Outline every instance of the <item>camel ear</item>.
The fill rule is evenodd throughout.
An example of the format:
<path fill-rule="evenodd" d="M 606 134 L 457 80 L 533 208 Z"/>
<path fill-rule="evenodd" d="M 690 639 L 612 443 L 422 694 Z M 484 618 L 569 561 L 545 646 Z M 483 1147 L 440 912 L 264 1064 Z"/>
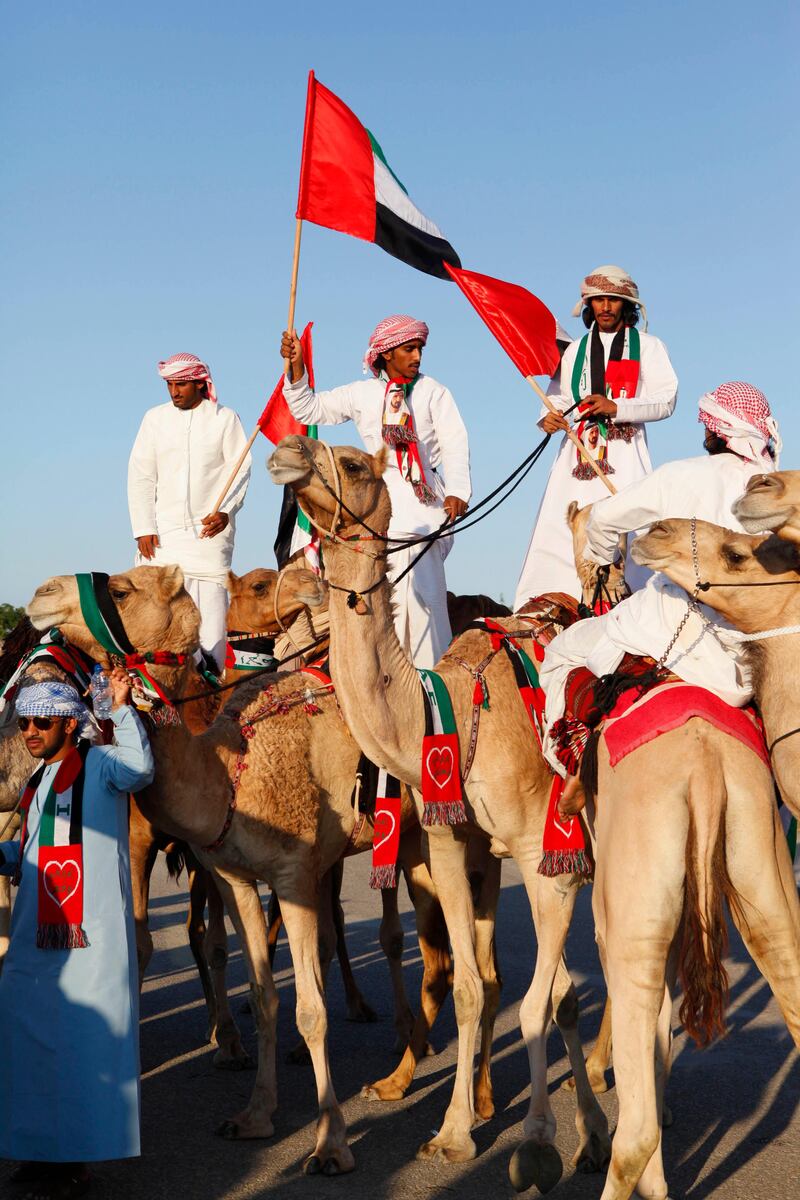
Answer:
<path fill-rule="evenodd" d="M 178 594 L 184 586 L 184 576 L 181 569 L 178 565 L 175 564 L 162 568 L 162 590 L 164 595 L 167 599 L 171 599 Z"/>
<path fill-rule="evenodd" d="M 376 478 L 381 478 L 385 472 L 388 462 L 388 447 L 384 445 L 373 457 L 373 467 Z"/>
<path fill-rule="evenodd" d="M 228 573 L 226 586 L 229 591 L 233 591 L 236 585 L 239 581 L 239 578 L 231 569 Z"/>
<path fill-rule="evenodd" d="M 571 529 L 574 528 L 576 518 L 580 510 L 580 507 L 577 501 L 571 501 L 567 509 L 566 518 L 567 522 Z"/>

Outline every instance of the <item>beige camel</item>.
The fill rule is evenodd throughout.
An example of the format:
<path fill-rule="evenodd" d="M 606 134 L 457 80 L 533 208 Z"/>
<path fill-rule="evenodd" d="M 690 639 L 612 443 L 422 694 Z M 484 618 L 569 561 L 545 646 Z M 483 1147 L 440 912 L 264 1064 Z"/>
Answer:
<path fill-rule="evenodd" d="M 597 866 L 593 900 L 598 940 L 611 999 L 616 1081 L 620 1113 L 603 1200 L 626 1200 L 634 1192 L 651 1200 L 663 1200 L 667 1195 L 661 1151 L 659 1112 L 669 1060 L 671 1002 L 664 989 L 680 974 L 686 991 L 681 1013 L 688 1030 L 703 1042 L 723 1028 L 726 990 L 724 900 L 754 959 L 775 993 L 795 1042 L 800 1042 L 800 915 L 789 856 L 777 816 L 770 770 L 749 748 L 697 718 L 635 751 L 612 769 L 603 737 L 598 747 Z M 665 573 L 691 591 L 695 586 L 689 521 L 661 521 L 633 545 L 634 561 Z M 751 539 L 697 523 L 700 574 L 725 580 L 741 571 Z M 763 598 L 772 588 L 746 595 L 743 588 L 738 599 L 750 625 L 770 624 L 765 608 L 784 603 Z M 774 571 L 786 571 L 786 548 L 769 560 Z M 732 614 L 731 590 L 720 603 Z M 771 690 L 784 684 L 765 677 Z"/>
<path fill-rule="evenodd" d="M 439 1132 L 421 1148 L 420 1155 L 458 1161 L 472 1158 L 476 1151 L 471 1132 L 475 1117 L 471 1082 L 474 1042 L 483 1006 L 483 983 L 475 950 L 479 941 L 465 865 L 467 834 L 482 832 L 497 853 L 509 853 L 518 864 L 528 892 L 538 940 L 535 976 L 519 1013 L 529 1055 L 532 1083 L 530 1109 L 524 1123 L 525 1139 L 511 1166 L 515 1187 L 552 1186 L 562 1171 L 554 1144 L 555 1120 L 547 1095 L 545 1040 L 553 1013 L 565 1038 L 577 1084 L 579 1145 L 575 1160 L 586 1168 L 600 1169 L 608 1154 L 607 1124 L 589 1085 L 577 1030 L 577 1000 L 561 956 L 579 882 L 572 878 L 548 879 L 538 873 L 544 822 L 552 778 L 535 740 L 511 670 L 501 655 L 488 667 L 489 709 L 482 712 L 474 762 L 465 788 L 468 825 L 459 827 L 436 826 L 426 830 L 431 871 L 444 910 L 455 960 L 454 996 L 459 1034 L 458 1062 L 452 1098 Z M 389 527 L 389 496 L 381 479 L 386 458 L 345 447 L 333 450 L 337 479 L 330 479 L 331 462 L 322 443 L 292 436 L 281 443 L 267 464 L 275 483 L 292 485 L 304 509 L 321 530 L 328 530 L 338 509 L 330 491 L 339 494 L 351 517 L 325 545 L 327 579 L 331 587 L 331 669 L 346 721 L 367 756 L 413 788 L 420 816 L 421 751 L 425 715 L 419 677 L 395 635 L 386 570 L 386 544 L 373 534 Z M 470 630 L 455 641 L 437 667 L 448 688 L 461 737 L 462 767 L 472 715 L 473 678 L 470 672 L 487 654 L 486 634 Z M 524 622 L 511 618 L 501 623 L 507 628 L 524 628 Z"/>
<path fill-rule="evenodd" d="M 774 532 L 786 540 L 800 543 L 800 471 L 781 471 L 753 476 L 748 482 L 745 493 L 733 506 L 734 513 L 747 531 L 754 534 L 769 530 Z"/>
<path fill-rule="evenodd" d="M 269 966 L 263 914 L 256 884 L 263 878 L 279 893 L 296 975 L 297 1024 L 308 1045 L 316 1077 L 320 1113 L 315 1150 L 306 1163 L 306 1172 L 334 1174 L 354 1166 L 327 1059 L 324 980 L 333 940 L 325 877 L 342 855 L 370 843 L 369 829 L 358 824 L 350 799 L 360 751 L 341 720 L 335 696 L 307 675 L 287 674 L 244 683 L 208 731 L 193 737 L 184 723 L 160 725 L 152 731 L 157 781 L 138 797 L 143 812 L 161 829 L 194 845 L 201 861 L 213 871 L 245 951 L 259 1041 L 259 1063 L 252 1098 L 243 1112 L 222 1126 L 221 1134 L 236 1138 L 271 1136 L 276 1105 L 275 1050 L 277 995 Z M 161 649 L 186 658 L 173 666 L 153 665 L 152 672 L 168 695 L 180 700 L 197 691 L 190 657 L 198 636 L 198 614 L 183 587 L 180 569 L 147 567 L 110 577 L 109 590 L 132 643 L 140 653 Z M 28 609 L 37 628 L 58 625 L 65 637 L 97 659 L 105 656 L 83 620 L 75 576 L 51 578 L 38 589 Z M 432 954 L 425 962 L 420 1036 L 413 1045 L 418 1058 L 424 1050 L 426 1032 L 444 997 L 435 980 L 447 978 L 447 961 L 437 963 L 431 978 Z M 426 867 L 408 855 L 402 865 L 412 883 L 419 929 L 424 929 Z M 403 825 L 417 822 L 414 808 L 400 814 Z"/>

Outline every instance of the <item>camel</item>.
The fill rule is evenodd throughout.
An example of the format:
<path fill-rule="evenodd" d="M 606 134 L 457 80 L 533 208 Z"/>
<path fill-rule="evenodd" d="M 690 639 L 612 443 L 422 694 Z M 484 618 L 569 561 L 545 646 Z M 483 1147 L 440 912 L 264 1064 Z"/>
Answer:
<path fill-rule="evenodd" d="M 755 534 L 768 530 L 789 541 L 800 543 L 800 471 L 780 471 L 752 476 L 748 482 L 745 493 L 733 506 L 734 514 L 748 532 Z"/>
<path fill-rule="evenodd" d="M 138 795 L 142 812 L 162 830 L 191 844 L 202 864 L 212 870 L 241 941 L 247 965 L 259 1042 L 259 1061 L 253 1092 L 247 1107 L 218 1130 L 228 1138 L 268 1137 L 273 1133 L 272 1117 L 276 1107 L 275 1050 L 277 995 L 269 966 L 264 919 L 256 884 L 263 878 L 280 896 L 295 971 L 297 998 L 296 1023 L 308 1046 L 317 1082 L 319 1116 L 315 1149 L 305 1162 L 306 1173 L 338 1174 L 354 1167 L 328 1064 L 324 981 L 334 942 L 326 875 L 343 854 L 365 848 L 371 840 L 368 823 L 357 822 L 351 799 L 360 750 L 343 723 L 333 691 L 308 676 L 289 673 L 243 683 L 207 731 L 193 736 L 186 725 L 197 718 L 190 703 L 182 705 L 183 723 L 156 725 L 151 736 L 156 763 L 156 782 Z M 198 635 L 198 614 L 183 586 L 179 567 L 142 567 L 110 577 L 108 590 L 132 643 L 142 654 L 158 649 L 175 657 L 150 668 L 166 693 L 178 701 L 197 691 L 191 657 Z M 445 931 L 436 929 L 436 911 L 427 870 L 401 835 L 400 862 L 411 883 L 424 959 L 422 1007 L 406 1057 L 416 1061 L 424 1051 L 427 1031 L 446 994 L 449 963 Z M 101 661 L 105 654 L 84 623 L 75 576 L 49 578 L 37 591 L 27 610 L 37 628 L 59 627 L 67 639 Z M 499 886 L 499 865 L 486 873 L 486 911 L 492 918 Z M 401 828 L 416 825 L 416 813 L 410 802 L 401 814 Z M 491 1102 L 488 1048 L 481 1077 Z M 393 1076 L 402 1080 L 404 1061 Z M 493 939 L 486 937 L 488 958 Z"/>
<path fill-rule="evenodd" d="M 599 738 L 596 827 L 597 864 L 593 900 L 597 936 L 612 1004 L 611 1018 L 620 1114 L 602 1200 L 626 1200 L 634 1192 L 651 1200 L 664 1200 L 668 1193 L 662 1163 L 659 1115 L 669 1058 L 671 988 L 680 973 L 686 990 L 681 1015 L 690 1033 L 703 1043 L 723 1029 L 726 990 L 724 900 L 754 960 L 774 992 L 796 1044 L 800 1042 L 800 914 L 791 865 L 775 805 L 771 770 L 751 751 L 707 722 L 695 719 L 636 750 L 612 769 L 603 736 Z M 634 561 L 665 573 L 692 592 L 695 584 L 688 521 L 661 521 L 633 545 Z M 754 540 L 697 522 L 700 572 L 745 575 L 746 546 Z M 763 624 L 762 592 L 738 596 L 750 626 Z M 769 556 L 773 571 L 786 571 L 786 551 Z M 730 616 L 736 589 L 718 593 Z M 767 556 L 762 538 L 757 553 Z"/>
<path fill-rule="evenodd" d="M 480 730 L 472 769 L 464 788 L 468 824 L 461 826 L 438 825 L 426 829 L 431 872 L 445 915 L 455 962 L 454 995 L 459 1034 L 458 1062 L 452 1097 L 439 1132 L 420 1148 L 420 1157 L 465 1161 L 477 1153 L 471 1132 L 475 1117 L 471 1081 L 474 1042 L 484 1002 L 484 984 L 475 950 L 481 936 L 476 929 L 465 861 L 466 836 L 475 832 L 489 839 L 493 852 L 512 855 L 521 871 L 530 900 L 538 943 L 534 980 L 519 1013 L 528 1050 L 532 1082 L 530 1108 L 523 1126 L 524 1140 L 512 1159 L 511 1178 L 518 1191 L 536 1181 L 543 1189 L 554 1185 L 563 1169 L 554 1142 L 555 1120 L 547 1095 L 545 1039 L 552 1014 L 564 1036 L 577 1086 L 579 1146 L 574 1159 L 584 1169 L 601 1169 L 609 1153 L 607 1123 L 589 1085 L 577 1029 L 577 998 L 562 957 L 578 881 L 575 877 L 546 878 L 538 873 L 543 829 L 552 778 L 534 737 L 510 667 L 501 655 L 486 669 L 491 705 L 480 715 Z M 292 486 L 304 511 L 325 536 L 326 577 L 330 587 L 331 669 L 345 720 L 367 756 L 411 787 L 421 820 L 421 751 L 425 715 L 419 676 L 397 638 L 392 617 L 390 589 L 386 577 L 386 548 L 380 532 L 389 526 L 390 506 L 383 478 L 385 451 L 373 456 L 351 447 L 331 448 L 295 435 L 282 441 L 267 463 L 274 482 Z M 461 738 L 462 769 L 472 714 L 473 670 L 487 654 L 487 639 L 481 631 L 468 631 L 454 642 L 436 668 L 448 688 Z M 524 629 L 524 621 L 513 618 L 500 622 L 506 629 Z M 349 516 L 330 529 L 340 510 Z"/>

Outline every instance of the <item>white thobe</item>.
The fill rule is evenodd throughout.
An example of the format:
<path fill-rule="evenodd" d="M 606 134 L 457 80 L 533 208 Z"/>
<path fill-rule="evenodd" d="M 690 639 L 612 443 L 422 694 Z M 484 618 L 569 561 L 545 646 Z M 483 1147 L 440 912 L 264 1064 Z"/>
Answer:
<path fill-rule="evenodd" d="M 128 502 L 134 538 L 156 533 L 160 542 L 153 559 L 148 560 L 137 554 L 136 565 L 163 565 L 177 563 L 184 573 L 186 587 L 201 613 L 200 646 L 221 665 L 224 661 L 228 596 L 226 584 L 233 556 L 236 515 L 244 500 L 250 476 L 251 460 L 249 454 L 220 508 L 229 518 L 228 526 L 214 538 L 201 538 L 202 519 L 211 512 L 247 441 L 237 414 L 231 409 L 205 399 L 196 408 L 182 411 L 169 402 L 151 409 L 144 416 L 130 456 L 128 475 Z"/>
<path fill-rule="evenodd" d="M 389 492 L 392 511 L 389 534 L 396 539 L 413 538 L 436 530 L 445 519 L 443 500 L 448 494 L 469 502 L 471 490 L 467 431 L 450 391 L 430 377 L 420 373 L 408 400 L 426 481 L 436 494 L 437 502 L 431 505 L 420 501 L 398 467 L 396 452 L 390 448 L 384 480 Z M 448 647 L 451 637 L 447 608 L 444 560 L 451 546 L 451 538 L 442 539 L 424 555 L 394 591 L 396 630 L 402 644 L 417 667 L 432 668 Z M 338 424 L 352 419 L 369 454 L 378 453 L 385 445 L 381 431 L 387 380 L 374 378 L 345 385 L 326 392 L 312 392 L 306 374 L 296 383 L 284 381 L 284 394 L 291 412 L 302 424 Z M 391 553 L 389 560 L 389 578 L 394 579 L 424 547 L 416 546 Z"/>
<path fill-rule="evenodd" d="M 564 434 L 558 455 L 553 464 L 539 509 L 516 591 L 514 609 L 519 609 L 532 596 L 555 591 L 565 592 L 580 600 L 582 593 L 574 561 L 572 535 L 566 520 L 567 507 L 574 500 L 582 507 L 610 494 L 603 481 L 594 475 L 588 480 L 577 480 L 572 473 L 578 462 L 578 451 Z M 607 477 L 618 491 L 649 474 L 652 468 L 647 444 L 646 423 L 666 419 L 674 410 L 677 398 L 678 381 L 663 343 L 652 335 L 640 333 L 640 371 L 635 397 L 617 399 L 618 412 L 612 423 L 634 424 L 636 431 L 631 441 L 613 440 L 608 443 L 608 461 L 614 472 Z M 568 346 L 563 356 L 560 370 L 548 389 L 548 395 L 555 408 L 562 412 L 574 404 L 571 388 L 572 373 L 580 343 L 578 338 Z M 600 332 L 606 363 L 616 334 Z M 539 425 L 549 411 L 542 406 Z M 590 342 L 585 353 L 590 356 Z M 577 409 L 572 419 L 577 423 Z"/>
<path fill-rule="evenodd" d="M 742 533 L 743 528 L 731 511 L 733 502 L 742 495 L 751 476 L 769 469 L 763 460 L 756 465 L 729 453 L 667 463 L 646 478 L 594 506 L 587 528 L 587 556 L 605 564 L 616 558 L 619 536 L 662 519 L 695 517 Z M 549 735 L 550 726 L 564 713 L 564 689 L 569 672 L 583 664 L 598 677 L 616 670 L 625 653 L 650 657 L 659 661 L 687 612 L 690 599 L 684 590 L 658 573 L 641 589 L 603 616 L 580 621 L 556 637 L 546 650 L 539 679 L 546 694 L 546 758 L 563 775 L 563 769 L 555 757 Z M 733 706 L 742 706 L 752 700 L 752 686 L 739 639 L 730 635 L 731 626 L 713 610 L 701 604 L 701 614 L 693 612 L 665 662 L 666 667 L 688 683 L 709 689 Z M 701 577 L 709 576 L 701 559 L 699 566 Z"/>

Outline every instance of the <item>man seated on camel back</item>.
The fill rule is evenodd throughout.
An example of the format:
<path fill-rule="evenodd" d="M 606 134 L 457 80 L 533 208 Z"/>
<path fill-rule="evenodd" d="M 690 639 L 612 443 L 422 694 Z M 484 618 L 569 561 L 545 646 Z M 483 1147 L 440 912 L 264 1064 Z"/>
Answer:
<path fill-rule="evenodd" d="M 633 674 L 648 670 L 709 689 L 730 705 L 741 707 L 752 699 L 752 687 L 739 645 L 717 615 L 703 605 L 691 605 L 687 592 L 658 574 L 641 589 L 602 617 L 581 621 L 556 637 L 546 650 L 540 681 L 546 694 L 545 756 L 559 774 L 569 776 L 559 808 L 563 816 L 579 810 L 583 803 L 576 778 L 590 726 L 597 725 L 613 699 L 614 686 L 595 689 L 598 678 L 618 673 Z M 722 385 L 699 400 L 699 421 L 705 425 L 705 456 L 667 463 L 649 476 L 595 505 L 587 526 L 587 557 L 599 563 L 610 563 L 618 556 L 620 536 L 668 518 L 695 518 L 743 532 L 731 508 L 753 474 L 775 471 L 781 442 L 766 396 L 750 384 L 735 382 Z"/>

